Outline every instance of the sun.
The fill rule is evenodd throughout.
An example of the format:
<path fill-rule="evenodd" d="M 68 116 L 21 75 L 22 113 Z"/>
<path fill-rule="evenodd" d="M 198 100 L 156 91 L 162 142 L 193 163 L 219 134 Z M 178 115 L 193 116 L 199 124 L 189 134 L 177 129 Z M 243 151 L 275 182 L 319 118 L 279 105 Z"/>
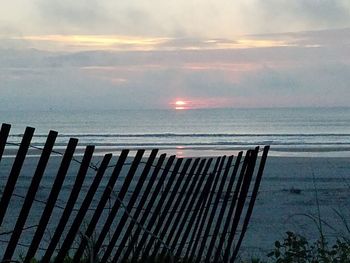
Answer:
<path fill-rule="evenodd" d="M 179 100 L 175 102 L 175 105 L 180 106 L 186 105 L 186 102 L 181 100 Z"/>
<path fill-rule="evenodd" d="M 184 107 L 188 104 L 184 101 L 182 100 L 178 100 L 176 101 L 175 102 L 175 109 L 178 110 L 183 110 L 188 108 Z"/>

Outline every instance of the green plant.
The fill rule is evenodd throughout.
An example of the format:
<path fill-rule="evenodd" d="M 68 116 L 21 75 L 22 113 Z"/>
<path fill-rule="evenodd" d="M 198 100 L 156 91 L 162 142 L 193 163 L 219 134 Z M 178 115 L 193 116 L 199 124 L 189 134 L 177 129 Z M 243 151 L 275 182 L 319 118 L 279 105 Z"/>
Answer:
<path fill-rule="evenodd" d="M 305 237 L 296 234 L 292 232 L 286 232 L 287 236 L 282 242 L 276 240 L 274 249 L 267 255 L 273 262 L 280 263 L 341 263 L 350 262 L 350 244 L 347 240 L 343 239 L 337 239 L 333 246 L 329 246 L 323 236 L 318 240 L 314 242 L 310 243 Z"/>

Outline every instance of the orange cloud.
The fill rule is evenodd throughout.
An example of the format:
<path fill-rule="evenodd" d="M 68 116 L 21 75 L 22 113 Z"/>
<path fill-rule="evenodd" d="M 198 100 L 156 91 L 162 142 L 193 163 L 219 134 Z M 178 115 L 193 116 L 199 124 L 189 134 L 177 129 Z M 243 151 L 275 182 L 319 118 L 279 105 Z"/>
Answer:
<path fill-rule="evenodd" d="M 30 41 L 34 48 L 56 50 L 74 51 L 81 50 L 107 50 L 130 51 L 174 50 L 207 50 L 230 49 L 240 49 L 257 48 L 278 47 L 295 46 L 296 44 L 287 40 L 275 39 L 259 39 L 255 37 L 239 37 L 236 39 L 180 39 L 165 37 L 149 37 L 135 36 L 113 35 L 26 35 L 28 36 L 14 37 L 10 39 Z"/>
<path fill-rule="evenodd" d="M 183 68 L 187 70 L 200 71 L 210 71 L 215 70 L 226 71 L 230 71 L 243 72 L 256 70 L 261 68 L 262 67 L 260 64 L 252 63 L 226 63 L 214 62 L 212 63 L 188 63 L 184 64 Z"/>
<path fill-rule="evenodd" d="M 73 48 L 74 49 L 100 49 L 109 50 L 107 49 L 116 50 L 154 50 L 158 46 L 166 42 L 170 38 L 158 38 L 138 37 L 128 36 L 106 35 L 33 35 L 29 36 L 24 36 L 11 39 L 18 39 L 25 40 L 40 44 L 40 42 L 48 43 L 59 48 L 64 46 Z"/>

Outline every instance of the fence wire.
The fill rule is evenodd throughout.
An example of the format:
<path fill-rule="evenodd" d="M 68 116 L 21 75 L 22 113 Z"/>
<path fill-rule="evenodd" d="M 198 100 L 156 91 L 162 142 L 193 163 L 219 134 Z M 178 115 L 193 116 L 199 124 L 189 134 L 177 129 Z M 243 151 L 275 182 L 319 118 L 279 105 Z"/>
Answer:
<path fill-rule="evenodd" d="M 149 236 L 153 238 L 160 243 L 163 248 L 165 248 L 169 255 L 173 260 L 174 254 L 173 248 L 168 245 L 160 236 L 155 234 L 137 220 L 128 209 L 128 206 L 117 195 L 113 195 L 114 199 L 119 202 L 122 209 L 123 209 L 129 220 L 133 222 L 136 226 L 138 228 Z M 99 163 L 89 162 L 88 168 L 94 171 L 99 171 Z M 234 163 L 227 167 L 222 166 L 221 169 L 216 170 L 216 173 L 220 173 L 224 170 L 230 169 L 238 165 Z M 6 142 L 6 145 L 19 147 L 21 143 L 10 142 Z M 29 148 L 41 151 L 42 153 L 43 148 L 30 144 Z M 21 230 L 24 231 L 35 228 L 39 225 L 32 225 L 30 226 L 26 226 Z M 83 164 L 81 160 L 75 157 L 74 156 L 71 160 L 79 164 Z M 61 156 L 65 154 L 56 150 L 52 150 L 51 153 Z M 0 233 L 0 236 L 8 235 L 12 234 L 13 230 Z M 48 204 L 44 201 L 36 198 L 34 198 L 33 202 L 37 202 L 43 204 Z M 55 207 L 62 210 L 66 208 L 64 207 L 66 206 L 55 203 Z M 25 199 L 27 197 L 13 192 L 13 196 Z M 131 166 L 133 162 L 125 162 L 122 166 Z M 22 243 L 17 243 L 17 245 L 25 247 L 29 247 L 29 245 Z M 211 234 L 206 236 L 199 236 L 199 240 L 205 237 L 211 237 Z M 117 165 L 108 165 L 107 168 L 115 168 Z M 8 241 L 0 239 L 0 243 L 8 243 Z M 42 247 L 38 247 L 39 250 L 45 251 L 47 249 Z M 230 234 L 230 232 L 225 233 L 220 233 L 219 236 Z M 169 174 L 175 171 L 171 169 L 167 171 Z M 198 173 L 198 175 L 206 175 L 210 173 Z M 160 166 L 160 170 L 164 171 L 166 168 Z M 182 174 L 178 170 L 175 175 L 179 175 Z M 209 194 L 218 194 L 218 192 L 209 192 Z M 147 164 L 147 162 L 141 160 L 140 163 Z M 151 167 L 155 168 L 157 166 L 152 163 Z M 245 161 L 242 160 L 237 164 L 239 165 Z M 191 175 L 187 172 L 181 175 Z M 228 193 L 222 192 L 219 194 L 225 195 Z M 260 148 L 258 152 L 262 152 L 264 150 Z M 73 211 L 78 211 L 78 209 L 73 208 L 72 212 Z M 108 207 L 103 210 L 110 210 L 110 207 Z M 90 208 L 87 210 L 95 210 L 95 208 Z M 206 204 L 210 206 L 214 203 Z M 109 197 L 109 202 L 110 204 L 111 197 Z M 193 213 L 196 210 L 192 210 Z M 56 250 L 60 250 L 57 247 Z M 207 206 L 204 207 L 206 210 Z M 188 244 L 188 242 L 185 243 Z"/>

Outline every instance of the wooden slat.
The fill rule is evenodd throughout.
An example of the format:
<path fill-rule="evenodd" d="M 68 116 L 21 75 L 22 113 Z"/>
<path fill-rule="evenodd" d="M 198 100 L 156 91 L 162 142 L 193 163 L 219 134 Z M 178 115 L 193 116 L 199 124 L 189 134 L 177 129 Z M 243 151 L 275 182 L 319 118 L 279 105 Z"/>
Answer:
<path fill-rule="evenodd" d="M 157 223 L 153 232 L 156 235 L 162 240 L 164 239 L 164 236 L 168 229 L 167 227 L 170 227 L 170 225 L 166 224 L 166 217 L 168 216 L 168 212 L 170 208 L 173 204 L 175 209 L 174 213 L 176 212 L 176 207 L 175 207 L 177 199 L 180 197 L 176 198 L 176 196 L 180 188 L 183 183 L 185 175 L 191 163 L 192 159 L 186 159 L 185 163 L 183 166 L 179 175 L 176 179 L 175 184 L 170 192 L 170 195 L 167 200 L 161 212 L 162 212 L 159 218 L 158 219 Z M 146 251 L 150 251 L 155 239 L 154 237 L 151 237 L 146 247 Z M 151 258 L 157 254 L 160 246 L 161 245 L 159 241 L 158 240 L 158 244 L 155 245 Z M 159 235 L 158 236 L 159 231 L 165 226 L 164 231 Z M 173 216 L 174 214 L 169 214 L 169 217 Z"/>
<path fill-rule="evenodd" d="M 187 242 L 194 224 L 194 223 L 202 205 L 205 200 L 211 186 L 214 176 L 211 172 L 207 175 L 207 177 L 205 173 L 203 176 L 206 176 L 206 181 L 204 187 L 199 195 L 199 197 L 194 205 L 192 214 L 189 219 L 189 223 L 188 221 L 187 226 L 183 231 L 183 235 L 175 254 L 176 258 L 180 258 L 184 251 L 185 243 Z M 216 160 L 214 167 L 214 170 L 216 170 L 218 166 L 220 161 L 220 157 L 219 156 Z M 194 232 L 192 236 L 194 237 Z M 191 243 L 192 239 L 190 243 L 191 245 Z"/>
<path fill-rule="evenodd" d="M 232 162 L 234 156 L 230 156 L 227 161 L 226 164 L 223 175 L 220 179 L 220 183 L 216 195 L 211 213 L 207 222 L 206 228 L 204 232 L 203 238 L 200 244 L 197 260 L 197 262 L 199 262 L 201 258 L 200 258 L 204 253 L 204 249 L 206 246 L 209 235 L 212 228 L 212 224 L 214 223 L 214 219 L 217 212 L 219 203 L 227 178 Z M 222 220 L 219 216 L 216 220 Z M 217 239 L 218 237 L 213 235 L 213 238 Z"/>
<path fill-rule="evenodd" d="M 241 218 L 241 216 L 246 199 L 250 185 L 255 166 L 256 161 L 258 152 L 258 148 L 257 150 L 251 152 L 251 157 L 248 163 L 248 166 L 245 173 L 240 191 L 237 202 L 235 213 L 233 219 L 233 223 L 231 227 L 230 232 L 228 236 L 227 246 L 226 247 L 223 259 L 224 259 L 224 262 L 228 262 L 231 251 L 231 249 L 233 245 L 233 241 L 236 234 L 237 228 Z"/>
<path fill-rule="evenodd" d="M 161 214 L 161 210 L 170 191 L 174 181 L 177 173 L 180 167 L 183 160 L 183 159 L 179 158 L 176 162 L 172 172 L 162 194 L 158 193 L 158 195 L 160 194 L 161 196 L 146 227 L 147 231 L 153 232 L 152 229 L 155 224 L 156 220 L 160 215 Z M 143 248 L 147 246 L 147 242 L 146 242 L 150 235 L 149 233 L 145 232 L 144 232 L 142 236 L 141 240 L 135 250 L 133 258 L 137 258 Z M 148 256 L 148 255 L 145 250 L 143 256 Z"/>
<path fill-rule="evenodd" d="M 207 251 L 206 256 L 205 262 L 210 262 L 210 260 L 215 243 L 217 240 L 219 236 L 219 231 L 224 220 L 224 216 L 230 196 L 231 190 L 233 187 L 237 172 L 240 165 L 241 160 L 243 152 L 239 152 L 239 153 L 236 159 L 235 164 L 226 189 L 226 193 L 219 213 L 218 219 L 214 228 L 213 234 L 211 238 L 209 246 Z M 229 169 L 226 171 L 229 172 Z"/>
<path fill-rule="evenodd" d="M 113 205 L 105 223 L 95 244 L 94 245 L 94 253 L 98 253 L 111 226 L 124 198 L 126 194 L 138 167 L 145 150 L 141 149 L 143 150 L 138 150 L 127 175 L 125 178 L 124 182 L 118 195 Z"/>
<path fill-rule="evenodd" d="M 166 157 L 166 154 L 162 154 L 159 158 L 157 164 L 154 169 L 150 178 L 149 179 L 148 184 L 146 188 L 143 193 L 143 194 L 134 214 L 133 215 L 134 220 L 139 221 L 139 215 L 140 217 L 142 211 L 145 206 L 148 197 L 149 197 L 155 182 L 160 171 L 163 163 Z M 125 232 L 112 261 L 117 261 L 120 259 L 122 251 L 124 249 L 128 239 L 129 239 L 135 225 L 135 222 L 131 219 L 129 225 Z"/>
<path fill-rule="evenodd" d="M 0 203 L 0 226 L 2 225 L 7 209 L 17 181 L 21 171 L 30 143 L 34 133 L 35 128 L 27 127 L 24 134 L 19 148 L 13 164 L 12 168 L 1 198 Z M 4 133 L 6 132 L 5 130 Z"/>
<path fill-rule="evenodd" d="M 199 167 L 197 169 L 193 176 L 191 176 L 191 171 L 188 178 L 190 181 L 185 184 L 189 184 L 189 188 L 187 192 L 184 196 L 184 200 L 181 205 L 179 209 L 179 211 L 174 219 L 174 222 L 168 234 L 167 238 L 165 242 L 166 244 L 170 244 L 171 240 L 175 237 L 175 232 L 179 226 L 180 221 L 186 210 L 193 192 L 199 177 L 203 169 L 206 162 L 206 159 L 199 160 L 201 159 L 199 158 L 195 159 L 199 161 L 200 161 Z M 161 254 L 166 254 L 166 248 L 163 248 Z"/>
<path fill-rule="evenodd" d="M 85 232 L 78 248 L 73 258 L 73 262 L 79 262 L 82 256 L 88 240 L 90 239 L 94 231 L 106 204 L 109 199 L 116 182 L 119 177 L 121 171 L 130 150 L 122 150 L 120 155 L 108 182 L 105 188 L 97 206 L 95 210 L 88 226 Z"/>
<path fill-rule="evenodd" d="M 200 191 L 207 175 L 209 169 L 213 160 L 211 157 L 210 159 L 208 159 L 205 165 L 205 167 L 202 174 L 201 173 L 198 181 L 195 186 L 195 189 L 191 196 L 187 206 L 185 210 L 183 210 L 183 212 L 184 216 L 182 218 L 177 231 L 175 232 L 175 236 L 173 240 L 171 241 L 170 246 L 172 250 L 173 251 L 174 251 L 180 237 L 184 229 L 188 219 L 196 201 L 199 197 L 200 195 Z"/>
<path fill-rule="evenodd" d="M 197 167 L 200 160 L 200 158 L 196 158 L 191 167 L 190 172 L 186 175 L 186 179 L 182 187 L 180 193 L 179 191 L 178 196 L 176 199 L 173 207 L 168 216 L 167 220 L 164 224 L 165 227 L 163 229 L 160 235 L 160 239 L 165 240 L 166 234 L 168 238 L 171 233 L 171 229 L 173 228 L 173 224 L 177 225 L 175 221 L 173 222 L 176 216 L 176 214 L 182 213 L 181 209 L 178 211 L 179 207 L 181 203 L 184 199 L 190 185 L 191 180 L 195 172 Z M 158 250 L 160 246 L 160 242 L 157 242 L 152 256 L 155 256 L 155 253 L 159 251 Z M 160 254 L 164 253 L 165 254 L 166 254 L 166 250 L 165 246 Z"/>
<path fill-rule="evenodd" d="M 254 187 L 252 193 L 252 194 L 248 207 L 246 215 L 244 221 L 239 239 L 237 243 L 236 244 L 235 249 L 230 260 L 232 263 L 236 259 L 240 246 L 242 242 L 248 226 L 253 210 L 254 205 L 256 200 L 262 177 L 267 157 L 269 150 L 269 146 L 265 146 L 263 152 L 263 154 L 261 158 L 258 172 L 255 181 Z"/>
<path fill-rule="evenodd" d="M 11 125 L 3 123 L 1 127 L 0 134 L 0 163 L 2 158 L 4 152 L 7 140 L 11 127 Z"/>
<path fill-rule="evenodd" d="M 145 225 L 146 222 L 151 215 L 151 210 L 154 205 L 160 191 L 175 159 L 175 155 L 171 156 L 170 156 L 157 183 L 155 188 L 149 201 L 148 202 L 144 212 L 139 222 L 141 226 Z M 139 226 L 131 237 L 131 241 L 129 243 L 121 261 L 122 262 L 126 262 L 132 250 L 137 243 L 138 237 L 142 230 Z M 132 256 L 137 257 L 135 254 Z"/>
<path fill-rule="evenodd" d="M 214 178 L 214 182 L 211 188 L 211 191 L 207 193 L 207 200 L 203 203 L 202 208 L 203 212 L 201 212 L 199 218 L 201 222 L 198 230 L 197 235 L 193 243 L 188 246 L 189 249 L 192 244 L 192 249 L 189 256 L 190 258 L 194 258 L 197 247 L 200 242 L 203 230 L 205 224 L 210 224 L 210 222 L 206 222 L 207 220 L 208 214 L 210 210 L 213 197 L 216 191 L 217 186 L 220 178 L 222 169 L 226 159 L 226 156 L 222 156 L 224 157 L 221 157 L 220 164 L 218 169 L 213 171 Z M 196 259 L 200 259 L 201 254 L 200 253 Z"/>
<path fill-rule="evenodd" d="M 48 162 L 51 153 L 58 133 L 54 131 L 50 131 L 48 136 L 44 147 L 42 152 L 36 169 L 32 178 L 31 183 L 29 187 L 23 204 L 19 215 L 17 219 L 16 224 L 5 252 L 3 259 L 2 261 L 11 260 L 19 239 L 20 237 L 26 221 L 28 217 L 29 212 L 31 208 L 37 191 Z"/>
<path fill-rule="evenodd" d="M 76 216 L 68 232 L 54 261 L 56 263 L 64 262 L 63 261 L 69 250 L 83 221 L 86 214 L 100 183 L 105 172 L 111 159 L 112 155 L 108 154 L 105 155 L 99 168 L 94 178 L 86 195 Z"/>
<path fill-rule="evenodd" d="M 57 174 L 50 193 L 44 210 L 42 214 L 37 228 L 33 238 L 30 246 L 27 252 L 24 263 L 28 263 L 34 257 L 44 233 L 50 218 L 58 196 L 65 178 L 73 156 L 75 150 L 77 145 L 78 141 L 77 139 L 70 139 Z"/>
<path fill-rule="evenodd" d="M 152 246 L 155 239 L 154 236 L 158 236 L 158 233 L 163 222 L 167 212 L 171 205 L 174 199 L 175 194 L 177 193 L 173 191 L 177 188 L 172 186 L 176 181 L 175 185 L 177 186 L 180 178 L 176 178 L 178 174 L 179 169 L 183 159 L 179 158 L 171 174 L 168 182 L 163 192 L 151 219 L 152 224 L 148 223 L 148 227 L 149 231 L 153 226 L 154 228 L 152 231 L 153 236 L 146 233 L 143 235 L 150 239 L 146 242 L 144 251 L 148 251 L 142 255 L 143 257 L 148 256 Z M 183 177 L 187 170 L 191 160 L 187 160 L 184 165 L 181 173 L 182 177 Z M 140 243 L 142 244 L 142 238 Z M 154 220 L 152 223 L 152 218 Z M 157 223 L 156 221 L 157 218 Z"/>
<path fill-rule="evenodd" d="M 199 238 L 201 234 L 200 232 L 201 230 L 201 223 L 203 220 L 205 221 L 203 214 L 206 208 L 206 204 L 208 199 L 210 195 L 210 191 L 214 185 L 215 183 L 216 173 L 220 164 L 222 163 L 221 159 L 223 158 L 219 156 L 216 160 L 215 165 L 212 171 L 208 175 L 206 184 L 201 194 L 199 201 L 195 206 L 194 210 L 192 214 L 192 218 L 190 218 L 190 222 L 192 221 L 193 223 L 188 225 L 185 231 L 186 232 L 191 233 L 191 230 L 194 225 L 194 227 L 191 235 L 188 235 L 189 238 L 185 241 L 188 241 L 189 239 L 189 243 L 186 249 L 185 255 L 186 259 L 189 255 L 191 248 L 192 247 L 197 245 L 197 238 Z"/>
<path fill-rule="evenodd" d="M 136 186 L 132 193 L 131 197 L 127 205 L 126 210 L 123 215 L 119 221 L 111 239 L 110 239 L 106 249 L 105 252 L 101 258 L 101 262 L 107 262 L 108 259 L 117 242 L 122 230 L 124 227 L 129 217 L 129 213 L 130 213 L 139 195 L 144 183 L 146 180 L 152 165 L 155 159 L 158 152 L 158 149 L 153 149 L 149 157 L 143 170 L 143 171 L 138 179 L 137 185 Z"/>
<path fill-rule="evenodd" d="M 58 243 L 63 233 L 65 227 L 73 210 L 75 204 L 84 181 L 94 152 L 94 146 L 87 146 L 78 172 L 72 189 L 64 210 L 62 214 L 58 224 L 52 237 L 49 245 L 43 257 L 40 262 L 45 263 L 45 262 L 49 263 L 51 258 Z"/>
<path fill-rule="evenodd" d="M 242 164 L 240 173 L 236 183 L 234 192 L 232 198 L 231 203 L 229 206 L 226 202 L 226 209 L 228 205 L 228 211 L 226 215 L 226 218 L 221 237 L 220 238 L 219 243 L 216 250 L 214 259 L 220 259 L 221 253 L 223 253 L 223 247 L 226 236 L 228 232 L 229 227 L 232 220 L 233 213 L 236 205 L 237 198 L 243 179 L 249 160 L 250 160 L 251 150 L 248 150 L 244 158 L 243 164 Z M 227 191 L 226 195 L 228 199 L 231 192 Z M 236 176 L 236 173 L 231 176 Z M 231 188 L 227 189 L 231 191 Z M 233 172 L 238 172 L 237 170 Z"/>

